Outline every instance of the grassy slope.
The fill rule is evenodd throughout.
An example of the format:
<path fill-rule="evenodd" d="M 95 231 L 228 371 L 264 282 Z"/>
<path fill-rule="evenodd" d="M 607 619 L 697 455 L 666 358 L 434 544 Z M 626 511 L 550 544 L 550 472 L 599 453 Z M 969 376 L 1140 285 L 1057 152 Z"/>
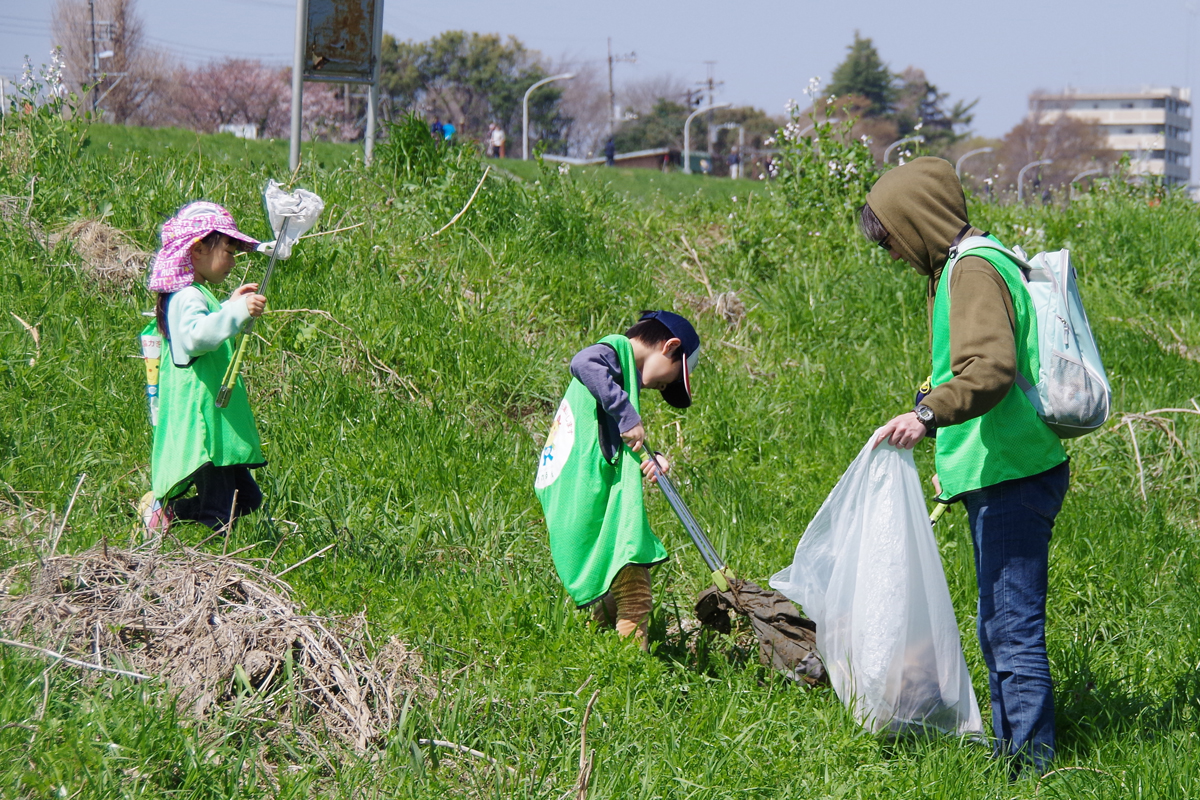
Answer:
<path fill-rule="evenodd" d="M 860 733 L 830 691 L 803 692 L 728 653 L 727 641 L 691 654 L 665 628 L 702 585 L 704 569 L 660 497 L 649 500 L 652 520 L 675 558 L 656 571 L 655 655 L 644 658 L 568 609 L 550 563 L 530 475 L 550 411 L 565 386 L 565 361 L 578 347 L 627 324 L 638 308 L 666 305 L 693 312 L 707 345 L 696 407 L 681 414 L 648 397 L 648 431 L 678 462 L 681 489 L 737 570 L 760 582 L 786 562 L 805 525 L 871 430 L 907 401 L 926 368 L 922 285 L 839 222 L 783 222 L 760 193 L 757 207 L 700 194 L 630 201 L 638 192 L 548 170 L 536 185 L 491 179 L 460 223 L 436 239 L 425 238 L 461 208 L 483 168 L 467 157 L 408 174 L 385 158 L 371 174 L 332 155 L 300 176 L 329 203 L 324 225 L 367 223 L 349 234 L 310 240 L 279 274 L 272 309 L 321 309 L 355 333 L 310 312 L 269 315 L 247 373 L 271 465 L 259 475 L 277 525 L 260 516 L 234 532 L 230 548 L 261 542 L 249 555 L 268 555 L 287 531 L 278 560 L 290 563 L 335 540 L 336 551 L 290 576 L 311 609 L 334 614 L 366 610 L 378 636 L 395 633 L 421 648 L 440 682 L 437 701 L 416 704 L 376 764 L 276 751 L 273 758 L 301 765 L 272 779 L 245 771 L 240 759 L 257 746 L 252 721 L 177 722 L 157 689 L 81 684 L 69 671 L 52 671 L 44 716 L 40 662 L 0 650 L 0 727 L 1 744 L 0 783 L 8 796 L 166 796 L 358 796 L 364 783 L 386 796 L 562 797 L 576 779 L 580 716 L 593 688 L 601 689 L 588 740 L 596 750 L 593 797 L 1033 796 L 1034 786 L 1009 789 L 981 749 L 942 740 L 892 748 Z M 1050 645 L 1058 689 L 1061 762 L 1105 771 L 1065 773 L 1047 780 L 1040 796 L 1183 798 L 1200 791 L 1196 749 L 1200 645 L 1190 627 L 1200 599 L 1194 461 L 1196 426 L 1184 415 L 1176 427 L 1182 451 L 1159 433 L 1138 429 L 1150 500 L 1141 502 L 1127 435 L 1115 429 L 1069 445 L 1076 477 L 1053 548 Z M 62 507 L 79 471 L 89 475 L 63 546 L 74 550 L 133 530 L 132 503 L 146 484 L 149 443 L 133 341 L 148 294 L 97 289 L 65 246 L 47 253 L 15 219 L 0 221 L 0 291 L 4 309 L 39 327 L 39 348 L 14 319 L 0 326 L 0 478 L 33 505 Z M 1072 245 L 1123 412 L 1187 404 L 1200 372 L 1166 330 L 1170 324 L 1185 344 L 1200 339 L 1190 301 L 1199 226 L 1191 205 L 1091 198 L 1068 211 L 977 209 L 994 233 L 1033 247 Z M 109 220 L 151 250 L 158 222 L 184 201 L 202 196 L 227 203 L 248 231 L 263 234 L 258 189 L 282 164 L 258 160 L 258 145 L 204 137 L 200 150 L 121 144 L 105 129 L 80 162 L 39 164 L 32 216 L 50 228 L 111 205 Z M 954 509 L 937 530 L 978 696 L 987 690 L 972 628 L 974 587 L 961 510 Z M 737 289 L 752 311 L 735 329 L 703 307 L 704 286 L 682 271 L 681 235 L 697 246 L 714 290 Z M 411 745 L 419 737 L 450 739 L 483 750 L 521 770 L 518 779 Z M 407 380 L 398 384 L 370 364 L 362 345 Z M 28 172 L 2 174 L 4 194 L 28 185 Z M 5 561 L 29 557 L 13 537 Z M 1158 344 L 1139 324 L 1164 333 Z"/>

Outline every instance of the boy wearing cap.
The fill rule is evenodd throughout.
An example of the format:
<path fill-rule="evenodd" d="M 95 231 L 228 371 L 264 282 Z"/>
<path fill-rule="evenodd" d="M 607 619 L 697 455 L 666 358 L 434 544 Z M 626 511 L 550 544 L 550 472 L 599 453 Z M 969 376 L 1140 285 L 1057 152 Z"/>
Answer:
<path fill-rule="evenodd" d="M 668 311 L 648 311 L 623 335 L 611 335 L 577 353 L 570 366 L 573 379 L 558 408 L 540 459 L 534 486 L 544 510 L 555 567 L 569 594 L 581 608 L 595 604 L 597 620 L 615 626 L 621 636 L 633 636 L 643 649 L 647 648 L 647 626 L 652 603 L 648 568 L 666 560 L 666 550 L 650 529 L 642 495 L 642 475 L 655 481 L 653 465 L 635 455 L 644 448 L 645 434 L 640 412 L 640 388 L 658 389 L 670 405 L 683 409 L 691 405 L 690 374 L 699 356 L 700 337 L 685 318 Z M 670 467 L 662 456 L 655 456 L 664 473 Z"/>

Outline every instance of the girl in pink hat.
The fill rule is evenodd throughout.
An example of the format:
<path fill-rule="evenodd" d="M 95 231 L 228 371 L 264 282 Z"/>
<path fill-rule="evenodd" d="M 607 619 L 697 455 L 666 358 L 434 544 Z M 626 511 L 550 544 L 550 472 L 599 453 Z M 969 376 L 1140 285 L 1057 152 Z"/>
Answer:
<path fill-rule="evenodd" d="M 230 212 L 214 203 L 200 201 L 189 204 L 162 225 L 162 246 L 152 264 L 149 288 L 158 295 L 155 327 L 166 345 L 159 373 L 158 406 L 151 465 L 152 491 L 142 498 L 141 510 L 150 533 L 161 535 L 172 519 L 191 520 L 218 529 L 229 526 L 233 518 L 258 509 L 263 496 L 249 470 L 266 464 L 242 379 L 238 378 L 227 407 L 218 408 L 214 402 L 233 355 L 233 341 L 247 321 L 264 313 L 266 299 L 257 292 L 257 284 L 241 285 L 222 303 L 210 289 L 223 283 L 234 269 L 236 253 L 251 251 L 259 242 L 239 231 Z M 195 485 L 195 495 L 186 494 Z"/>

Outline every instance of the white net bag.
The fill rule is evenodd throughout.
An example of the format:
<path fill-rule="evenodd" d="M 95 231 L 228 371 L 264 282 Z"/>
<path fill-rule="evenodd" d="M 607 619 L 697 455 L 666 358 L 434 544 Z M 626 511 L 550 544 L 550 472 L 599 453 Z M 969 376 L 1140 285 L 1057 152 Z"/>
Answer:
<path fill-rule="evenodd" d="M 288 193 L 274 180 L 270 180 L 264 192 L 264 203 L 268 216 L 270 226 L 276 238 L 275 242 L 267 244 L 263 249 L 269 253 L 272 246 L 278 251 L 277 257 L 286 260 L 296 242 L 314 226 L 324 207 L 324 201 L 314 193 L 300 188 Z M 286 219 L 286 230 L 281 234 Z"/>

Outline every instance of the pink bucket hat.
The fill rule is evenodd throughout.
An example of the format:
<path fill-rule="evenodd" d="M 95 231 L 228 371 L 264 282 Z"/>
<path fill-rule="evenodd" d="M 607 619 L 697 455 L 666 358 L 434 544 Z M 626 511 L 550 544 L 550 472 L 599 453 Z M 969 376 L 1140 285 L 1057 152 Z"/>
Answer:
<path fill-rule="evenodd" d="M 218 204 L 205 201 L 197 201 L 184 206 L 176 215 L 165 222 L 161 232 L 162 245 L 153 261 L 148 287 L 151 291 L 163 293 L 174 293 L 194 283 L 194 272 L 190 252 L 191 246 L 214 231 L 222 233 L 242 243 L 245 251 L 259 245 L 258 241 L 240 232 L 231 213 Z"/>

